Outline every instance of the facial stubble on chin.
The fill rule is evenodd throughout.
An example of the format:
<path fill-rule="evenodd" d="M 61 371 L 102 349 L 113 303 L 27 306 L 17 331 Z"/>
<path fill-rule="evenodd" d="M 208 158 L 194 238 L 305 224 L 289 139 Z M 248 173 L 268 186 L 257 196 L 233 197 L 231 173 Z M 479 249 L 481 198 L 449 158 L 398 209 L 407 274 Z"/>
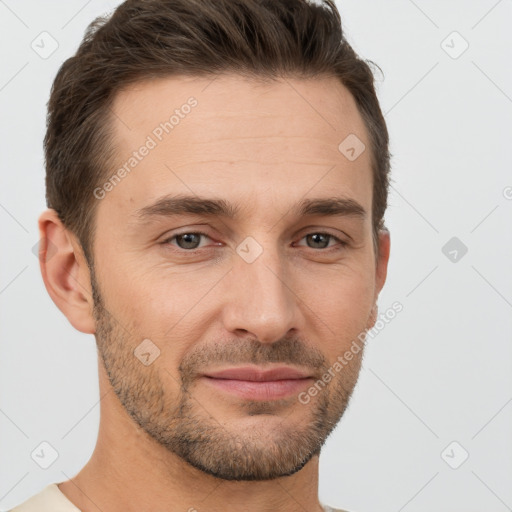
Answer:
<path fill-rule="evenodd" d="M 176 379 L 164 368 L 155 363 L 145 367 L 132 353 L 140 341 L 136 341 L 125 328 L 121 326 L 106 308 L 94 275 L 94 267 L 90 267 L 96 325 L 96 342 L 109 380 L 122 406 L 141 429 L 162 446 L 198 470 L 223 480 L 246 481 L 270 480 L 294 474 L 301 469 L 315 456 L 320 454 L 322 446 L 346 410 L 359 374 L 363 350 L 341 371 L 338 378 L 330 381 L 307 404 L 276 401 L 243 401 L 240 406 L 245 415 L 257 418 L 265 416 L 263 430 L 251 427 L 242 431 L 235 423 L 232 429 L 221 424 L 221 418 L 216 418 L 211 403 L 201 404 L 192 394 L 200 371 L 213 363 L 226 362 L 234 364 L 260 364 L 276 362 L 315 369 L 315 374 L 322 376 L 329 369 L 321 352 L 305 345 L 295 338 L 282 339 L 272 344 L 262 344 L 254 340 L 240 339 L 234 344 L 213 344 L 211 348 L 192 351 L 183 358 L 179 367 L 179 396 L 172 395 L 162 377 L 172 384 Z M 286 409 L 293 410 L 304 410 L 300 422 L 287 420 Z M 268 426 L 268 415 L 272 415 L 273 428 Z M 273 421 L 276 414 L 283 418 L 280 422 Z M 169 350 L 168 346 L 160 349 Z"/>

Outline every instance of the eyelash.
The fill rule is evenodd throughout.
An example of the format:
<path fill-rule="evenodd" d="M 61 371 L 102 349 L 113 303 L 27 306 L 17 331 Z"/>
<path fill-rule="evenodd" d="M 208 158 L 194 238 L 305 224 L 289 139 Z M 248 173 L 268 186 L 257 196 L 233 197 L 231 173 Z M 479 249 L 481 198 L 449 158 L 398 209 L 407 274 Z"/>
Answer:
<path fill-rule="evenodd" d="M 320 251 L 327 252 L 330 250 L 340 250 L 345 248 L 349 244 L 338 237 L 328 232 L 317 231 L 313 231 L 309 233 L 306 233 L 301 239 L 301 240 L 309 235 L 316 234 L 326 235 L 338 242 L 341 247 L 336 248 L 335 246 L 322 249 L 318 249 L 308 248 L 314 251 Z M 200 235 L 205 237 L 210 238 L 208 234 L 201 231 L 186 231 L 181 233 L 176 234 L 166 239 L 162 243 L 161 241 L 162 245 L 171 245 L 170 242 L 179 236 L 187 234 L 193 234 Z M 176 247 L 176 249 L 180 252 L 193 254 L 199 251 L 203 250 L 203 248 L 198 248 L 189 250 Z"/>

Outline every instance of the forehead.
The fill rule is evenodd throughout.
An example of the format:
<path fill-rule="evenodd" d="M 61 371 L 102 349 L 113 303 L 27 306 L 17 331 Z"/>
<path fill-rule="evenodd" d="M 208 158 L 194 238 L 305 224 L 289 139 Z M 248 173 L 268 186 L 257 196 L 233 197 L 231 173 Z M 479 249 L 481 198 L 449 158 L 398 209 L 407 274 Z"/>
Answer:
<path fill-rule="evenodd" d="M 222 75 L 215 77 L 171 77 L 148 80 L 134 84 L 117 94 L 111 108 L 117 163 L 110 171 L 111 178 L 118 174 L 101 208 L 115 208 L 128 214 L 145 206 L 164 194 L 180 193 L 223 196 L 248 208 L 259 205 L 264 208 L 288 198 L 293 201 L 306 197 L 310 189 L 317 196 L 338 190 L 341 194 L 355 199 L 369 210 L 371 203 L 371 162 L 367 132 L 352 95 L 335 77 L 307 79 L 285 78 L 265 83 L 236 75 Z M 347 139 L 362 154 L 352 161 L 340 148 L 345 149 Z"/>

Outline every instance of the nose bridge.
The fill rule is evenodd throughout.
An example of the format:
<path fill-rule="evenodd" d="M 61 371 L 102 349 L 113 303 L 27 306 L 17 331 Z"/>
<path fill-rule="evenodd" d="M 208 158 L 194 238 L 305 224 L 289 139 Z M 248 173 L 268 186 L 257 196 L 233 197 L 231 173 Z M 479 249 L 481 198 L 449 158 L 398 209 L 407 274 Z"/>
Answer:
<path fill-rule="evenodd" d="M 298 314 L 297 299 L 293 292 L 293 283 L 289 282 L 291 278 L 286 260 L 276 243 L 271 241 L 272 237 L 268 233 L 255 238 L 248 236 L 237 246 L 233 261 L 233 267 L 230 273 L 229 291 L 226 295 L 227 299 L 223 313 L 225 328 L 231 332 L 240 331 L 245 331 L 249 333 L 261 342 L 272 342 L 277 341 L 286 335 L 290 329 L 297 328 Z"/>

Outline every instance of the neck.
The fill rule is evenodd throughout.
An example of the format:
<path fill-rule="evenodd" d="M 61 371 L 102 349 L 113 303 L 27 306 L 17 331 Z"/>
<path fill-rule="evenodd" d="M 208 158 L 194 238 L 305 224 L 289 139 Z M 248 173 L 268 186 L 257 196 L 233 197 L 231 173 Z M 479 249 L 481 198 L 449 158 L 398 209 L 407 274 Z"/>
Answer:
<path fill-rule="evenodd" d="M 229 481 L 216 478 L 193 467 L 154 440 L 134 422 L 121 406 L 100 364 L 100 391 L 101 401 L 99 433 L 95 449 L 89 461 L 74 478 L 59 484 L 59 488 L 73 504 L 83 512 L 127 512 L 145 510 L 164 510 L 168 512 L 198 511 L 223 512 L 228 509 L 256 512 L 279 510 L 283 512 L 323 511 L 318 499 L 318 456 L 314 456 L 302 469 L 293 475 L 266 481 Z"/>

